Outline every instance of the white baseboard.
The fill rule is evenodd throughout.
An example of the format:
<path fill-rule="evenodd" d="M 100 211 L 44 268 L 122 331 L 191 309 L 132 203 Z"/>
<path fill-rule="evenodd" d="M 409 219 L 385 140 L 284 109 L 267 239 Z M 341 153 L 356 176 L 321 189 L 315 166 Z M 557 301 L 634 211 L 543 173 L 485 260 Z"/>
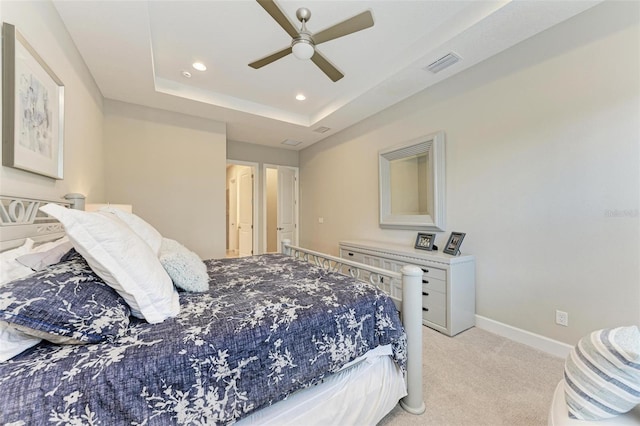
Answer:
<path fill-rule="evenodd" d="M 508 325 L 476 314 L 476 327 L 507 338 L 514 341 L 527 345 L 551 355 L 562 358 L 566 358 L 573 346 L 521 329 Z"/>

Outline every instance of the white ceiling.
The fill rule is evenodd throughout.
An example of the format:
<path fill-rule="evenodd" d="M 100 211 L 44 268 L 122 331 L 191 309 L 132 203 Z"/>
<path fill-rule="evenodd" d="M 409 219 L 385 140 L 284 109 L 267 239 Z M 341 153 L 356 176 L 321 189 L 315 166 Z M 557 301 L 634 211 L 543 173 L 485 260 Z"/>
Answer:
<path fill-rule="evenodd" d="M 372 11 L 375 26 L 322 44 L 317 47 L 346 76 L 335 84 L 310 61 L 301 61 L 290 55 L 258 70 L 249 67 L 248 63 L 288 46 L 291 41 L 286 32 L 254 0 L 164 1 L 80 1 L 54 0 L 54 4 L 105 98 L 174 111 L 226 122 L 228 139 L 282 147 L 281 142 L 286 139 L 303 142 L 296 149 L 304 148 L 396 103 L 596 4 L 601 1 L 540 1 L 536 0 L 500 1 L 355 0 L 345 1 L 333 0 L 279 1 L 280 9 L 298 26 L 295 13 L 300 6 L 309 8 L 312 14 L 307 29 L 317 32 L 368 9 Z M 436 74 L 426 71 L 425 67 L 451 51 L 462 57 L 462 61 Z M 209 68 L 202 73 L 190 67 L 194 61 L 203 62 Z M 332 129 L 324 134 L 313 131 L 322 126 Z M 299 92 L 307 96 L 305 102 L 294 99 Z M 182 71 L 190 71 L 192 78 L 184 78 Z"/>

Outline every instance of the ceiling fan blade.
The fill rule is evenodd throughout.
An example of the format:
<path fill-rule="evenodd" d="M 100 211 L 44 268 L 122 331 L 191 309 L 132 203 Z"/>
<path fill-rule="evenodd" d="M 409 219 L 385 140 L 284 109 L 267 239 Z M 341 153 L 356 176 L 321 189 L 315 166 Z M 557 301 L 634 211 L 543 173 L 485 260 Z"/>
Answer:
<path fill-rule="evenodd" d="M 254 69 L 258 69 L 275 61 L 293 52 L 291 47 L 288 47 L 281 50 L 271 54 L 263 58 L 253 62 L 248 65 Z"/>
<path fill-rule="evenodd" d="M 316 49 L 314 54 L 311 59 L 334 83 L 345 76 L 332 64 Z"/>
<path fill-rule="evenodd" d="M 351 18 L 345 20 L 326 29 L 312 35 L 312 37 L 316 45 L 328 41 L 371 27 L 374 25 L 373 17 L 371 11 L 367 10 Z"/>
<path fill-rule="evenodd" d="M 298 30 L 296 27 L 287 17 L 273 0 L 256 0 L 272 18 L 293 38 L 297 37 L 299 34 Z"/>

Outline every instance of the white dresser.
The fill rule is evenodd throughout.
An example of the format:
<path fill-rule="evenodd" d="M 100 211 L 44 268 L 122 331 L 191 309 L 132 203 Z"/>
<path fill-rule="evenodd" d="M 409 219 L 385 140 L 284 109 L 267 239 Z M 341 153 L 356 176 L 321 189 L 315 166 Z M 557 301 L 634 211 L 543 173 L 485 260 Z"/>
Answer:
<path fill-rule="evenodd" d="M 475 258 L 471 255 L 450 256 L 439 251 L 424 251 L 402 245 L 373 241 L 340 241 L 340 257 L 362 263 L 398 272 L 407 264 L 416 265 L 423 270 L 422 298 L 423 314 L 423 324 L 450 336 L 457 334 L 475 325 Z M 402 298 L 401 282 L 382 283 L 386 290 L 396 297 Z"/>

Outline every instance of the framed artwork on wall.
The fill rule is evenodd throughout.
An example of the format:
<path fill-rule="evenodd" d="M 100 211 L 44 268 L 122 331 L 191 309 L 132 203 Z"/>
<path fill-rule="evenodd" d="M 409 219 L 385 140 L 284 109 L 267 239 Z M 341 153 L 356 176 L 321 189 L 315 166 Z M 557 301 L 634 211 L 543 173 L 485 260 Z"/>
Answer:
<path fill-rule="evenodd" d="M 418 233 L 416 240 L 415 247 L 417 249 L 426 250 L 428 251 L 437 250 L 437 246 L 434 245 L 435 237 L 435 233 Z"/>
<path fill-rule="evenodd" d="M 443 252 L 451 255 L 455 255 L 459 254 L 461 245 L 464 238 L 466 234 L 458 232 L 452 232 L 447 242 Z"/>
<path fill-rule="evenodd" d="M 2 65 L 3 118 L 2 141 L 2 161 L 3 165 L 58 179 L 63 179 L 64 96 L 64 85 L 61 81 L 14 26 L 5 22 L 2 29 Z"/>

